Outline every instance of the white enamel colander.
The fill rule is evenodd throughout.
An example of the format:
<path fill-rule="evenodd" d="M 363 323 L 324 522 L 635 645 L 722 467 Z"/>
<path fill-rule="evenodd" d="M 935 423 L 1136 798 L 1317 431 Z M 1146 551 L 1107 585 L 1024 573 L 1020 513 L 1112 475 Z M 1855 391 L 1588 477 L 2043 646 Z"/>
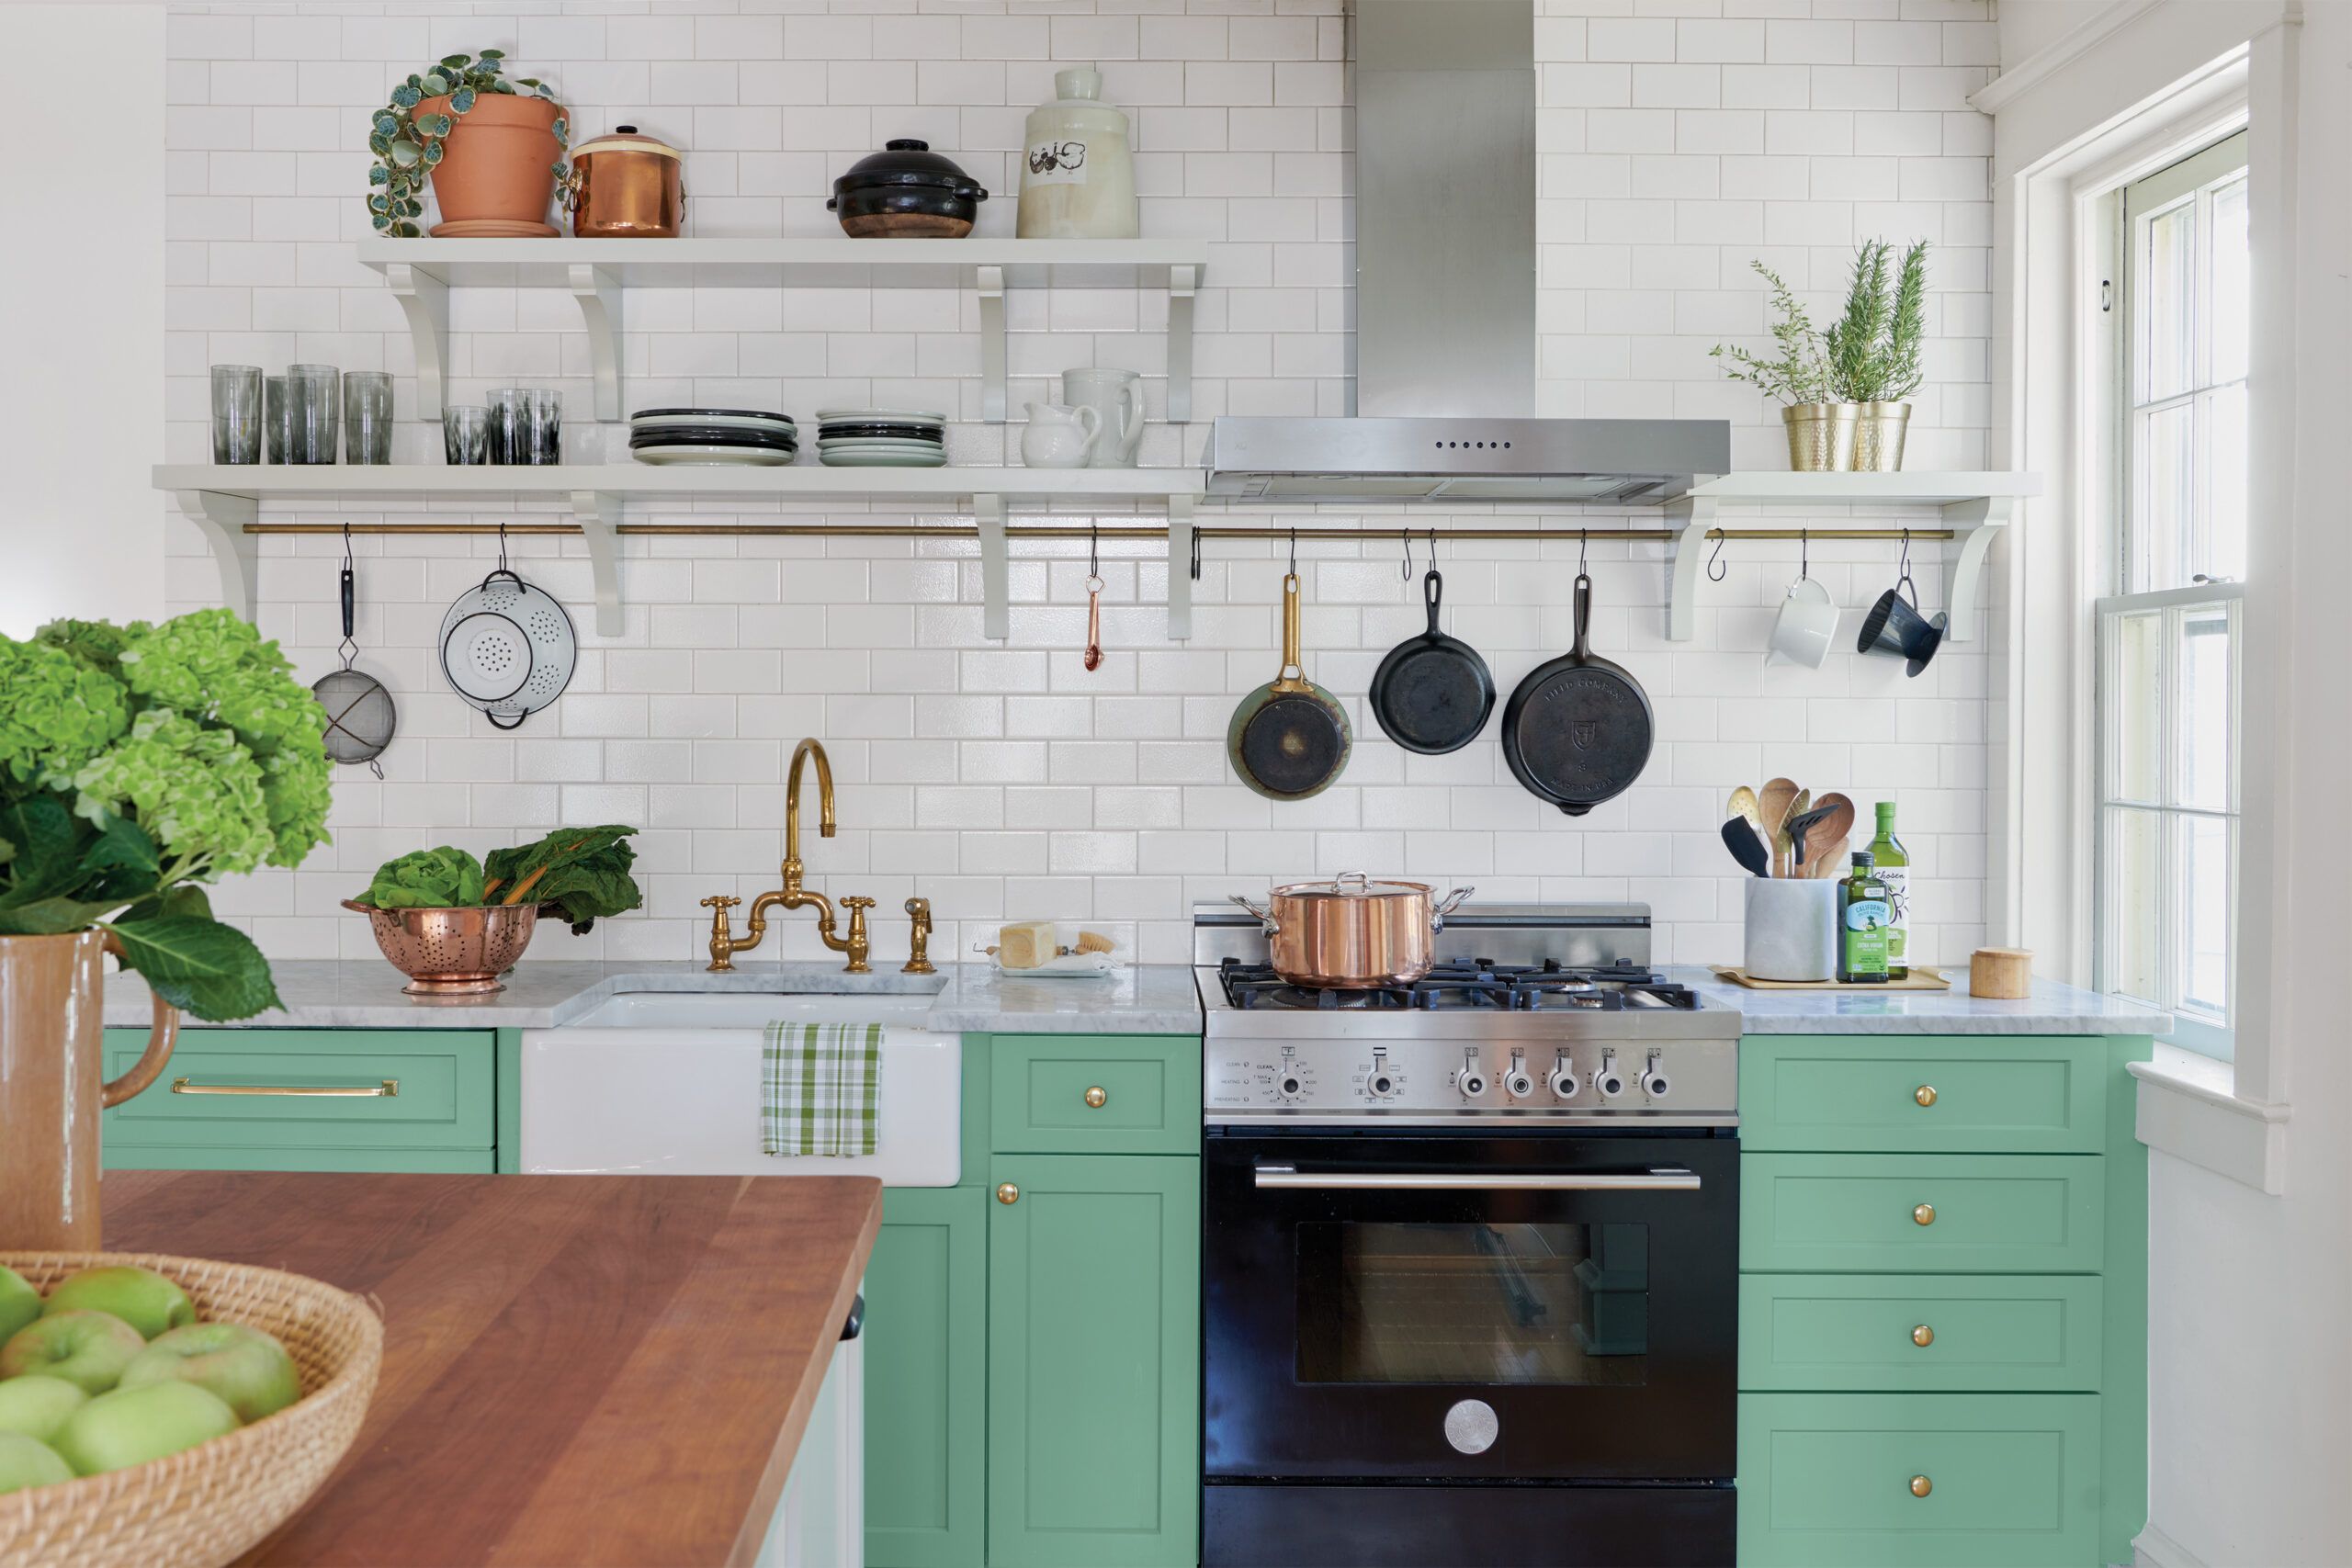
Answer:
<path fill-rule="evenodd" d="M 507 569 L 502 557 L 501 565 L 454 603 L 445 616 L 441 635 L 441 665 L 454 691 L 501 729 L 516 728 L 532 713 L 550 705 L 567 686 L 576 665 L 576 639 L 571 622 L 560 602 Z"/>

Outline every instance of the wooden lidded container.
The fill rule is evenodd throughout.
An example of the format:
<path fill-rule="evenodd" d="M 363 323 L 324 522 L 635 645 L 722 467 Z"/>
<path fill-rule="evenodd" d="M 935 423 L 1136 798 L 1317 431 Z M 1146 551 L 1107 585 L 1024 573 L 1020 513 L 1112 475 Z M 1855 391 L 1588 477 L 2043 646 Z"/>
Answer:
<path fill-rule="evenodd" d="M 628 125 L 619 125 L 611 135 L 595 138 L 571 151 L 574 182 L 571 203 L 573 233 L 578 237 L 677 237 L 683 222 L 682 156 L 679 150 Z"/>

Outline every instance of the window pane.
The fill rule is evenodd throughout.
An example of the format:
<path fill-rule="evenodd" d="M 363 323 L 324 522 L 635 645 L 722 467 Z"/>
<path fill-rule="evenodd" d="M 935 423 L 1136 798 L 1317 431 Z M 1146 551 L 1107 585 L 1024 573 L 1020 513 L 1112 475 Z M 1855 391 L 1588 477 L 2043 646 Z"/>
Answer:
<path fill-rule="evenodd" d="M 2247 235 L 2246 180 L 2242 177 L 2213 191 L 2211 211 L 2211 380 L 2220 383 L 2246 376 L 2250 311 L 2249 255 Z"/>
<path fill-rule="evenodd" d="M 2111 651 L 2108 690 L 2103 695 L 2109 713 L 2111 776 L 2107 792 L 2109 798 L 2155 803 L 2161 799 L 2162 613 L 2151 612 L 2113 616 L 2110 620 Z"/>
<path fill-rule="evenodd" d="M 2177 819 L 2183 871 L 2182 989 L 2179 1004 L 2220 1022 L 2227 1019 L 2229 989 L 2230 870 L 2232 825 L 2224 820 L 2195 817 Z"/>
<path fill-rule="evenodd" d="M 2177 395 L 2194 384 L 2194 269 L 2196 205 L 2187 201 L 2147 220 L 2142 276 L 2141 389 L 2139 400 L 2144 403 Z"/>
<path fill-rule="evenodd" d="M 2246 576 L 2247 400 L 2245 384 L 2242 381 L 2211 393 L 2209 403 L 2210 450 L 2207 464 L 2209 500 L 2207 536 L 2200 559 L 2191 570 L 2244 581 Z"/>
<path fill-rule="evenodd" d="M 2161 969 L 2168 903 L 2162 875 L 2163 843 L 2166 818 L 2157 812 L 2109 807 L 2105 851 L 2106 915 L 2102 946 L 2107 959 L 2106 988 L 2163 1004 Z"/>
<path fill-rule="evenodd" d="M 2184 805 L 2217 811 L 2231 810 L 2232 687 L 2231 614 L 2225 605 L 2189 608 L 2181 613 L 2177 657 L 2180 685 L 2177 779 L 2177 799 Z"/>
<path fill-rule="evenodd" d="M 2138 458 L 2133 498 L 2138 525 L 2130 544 L 2131 592 L 2149 592 L 2185 585 L 2189 576 L 2183 564 L 2193 512 L 2194 404 L 2181 403 L 2164 410 L 2138 415 Z"/>

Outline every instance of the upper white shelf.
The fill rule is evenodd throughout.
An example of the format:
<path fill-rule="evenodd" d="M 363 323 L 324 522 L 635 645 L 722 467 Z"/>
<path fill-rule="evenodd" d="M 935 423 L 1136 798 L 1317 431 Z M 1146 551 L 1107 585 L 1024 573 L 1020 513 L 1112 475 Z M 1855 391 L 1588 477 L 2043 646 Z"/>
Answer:
<path fill-rule="evenodd" d="M 2040 474 L 1992 471 L 1813 472 L 1751 471 L 1729 474 L 1702 481 L 1690 491 L 1691 498 L 1720 502 L 1796 505 L 1948 505 L 1995 499 L 2008 500 L 2039 495 L 2042 487 Z"/>
<path fill-rule="evenodd" d="M 1195 498 L 1201 476 L 1198 468 L 1049 469 L 1015 467 L 831 468 L 808 463 L 771 468 L 623 463 L 530 466 L 359 465 L 159 465 L 153 473 L 159 490 L 254 500 L 406 500 L 549 498 L 597 492 L 607 496 L 737 497 L 791 502 L 952 503 L 965 499 L 1066 505 Z"/>
<path fill-rule="evenodd" d="M 439 418 L 447 358 L 447 289 L 452 286 L 567 288 L 577 300 L 590 344 L 598 420 L 622 419 L 618 346 L 625 292 L 632 287 L 779 288 L 969 287 L 978 293 L 981 330 L 983 416 L 997 423 L 1007 417 L 1007 350 L 1003 299 L 1007 287 L 1144 288 L 1168 291 L 1168 418 L 1179 423 L 1191 419 L 1193 303 L 1209 259 L 1206 242 L 1186 240 L 854 239 L 844 235 L 820 238 L 530 239 L 366 238 L 357 243 L 357 260 L 382 274 L 403 308 L 414 346 L 420 417 Z"/>

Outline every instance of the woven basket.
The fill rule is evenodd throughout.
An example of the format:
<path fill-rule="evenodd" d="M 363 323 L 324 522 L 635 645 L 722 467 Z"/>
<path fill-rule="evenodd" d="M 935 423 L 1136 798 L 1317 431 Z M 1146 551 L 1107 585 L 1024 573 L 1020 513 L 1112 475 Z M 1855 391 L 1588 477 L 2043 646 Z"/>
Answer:
<path fill-rule="evenodd" d="M 96 1266 L 133 1263 L 161 1271 L 187 1290 L 201 1321 L 230 1320 L 267 1331 L 282 1341 L 299 1369 L 303 1396 L 295 1405 L 177 1454 L 121 1471 L 0 1495 L 0 1567 L 174 1568 L 228 1563 L 286 1521 L 326 1479 L 357 1434 L 377 1382 L 382 1354 L 382 1325 L 373 1309 L 355 1296 L 308 1278 L 269 1269 L 170 1256 L 119 1253 L 0 1253 L 0 1260 L 45 1292 L 65 1276 Z"/>

